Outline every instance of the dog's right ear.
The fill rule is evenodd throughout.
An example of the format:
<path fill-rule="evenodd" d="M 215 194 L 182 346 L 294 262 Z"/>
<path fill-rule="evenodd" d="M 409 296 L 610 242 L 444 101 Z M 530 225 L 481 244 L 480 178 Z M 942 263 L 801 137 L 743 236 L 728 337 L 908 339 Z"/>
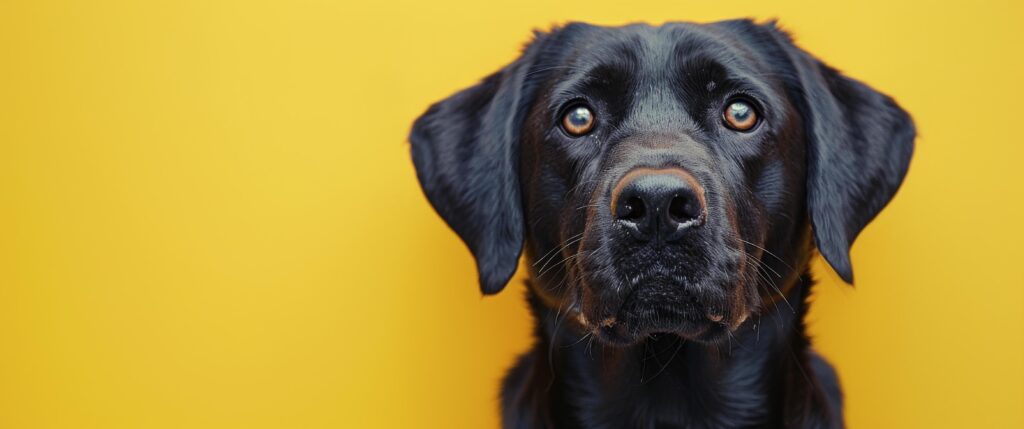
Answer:
<path fill-rule="evenodd" d="M 517 60 L 472 87 L 463 90 L 433 105 L 414 122 L 410 137 L 412 157 L 423 191 L 437 212 L 462 239 L 476 259 L 481 290 L 485 295 L 500 292 L 516 271 L 524 240 L 524 218 L 521 202 L 519 178 L 519 144 L 520 130 L 534 93 L 527 75 L 547 35 L 538 33 Z"/>

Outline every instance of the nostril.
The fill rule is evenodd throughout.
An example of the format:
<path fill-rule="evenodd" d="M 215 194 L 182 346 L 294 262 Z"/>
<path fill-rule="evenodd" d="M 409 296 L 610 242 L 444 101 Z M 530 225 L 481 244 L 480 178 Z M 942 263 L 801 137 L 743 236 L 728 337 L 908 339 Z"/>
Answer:
<path fill-rule="evenodd" d="M 616 224 L 634 238 L 643 242 L 655 240 L 659 243 L 666 243 L 683 238 L 691 228 L 703 224 L 707 211 L 704 201 L 703 190 L 695 178 L 684 170 L 676 168 L 655 169 L 637 168 L 625 174 L 609 192 L 611 206 L 607 207 Z"/>
<path fill-rule="evenodd" d="M 622 220 L 636 221 L 642 219 L 646 214 L 646 207 L 642 199 L 634 196 L 627 199 L 619 208 L 617 215 L 618 218 Z"/>
<path fill-rule="evenodd" d="M 670 218 L 676 222 L 682 223 L 699 217 L 700 213 L 700 207 L 693 199 L 678 195 L 674 195 L 670 202 L 668 209 L 668 214 Z"/>

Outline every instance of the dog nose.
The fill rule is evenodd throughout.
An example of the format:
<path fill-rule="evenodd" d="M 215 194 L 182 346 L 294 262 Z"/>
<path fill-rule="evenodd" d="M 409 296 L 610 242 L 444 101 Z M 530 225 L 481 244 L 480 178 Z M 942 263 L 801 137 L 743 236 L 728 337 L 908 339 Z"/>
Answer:
<path fill-rule="evenodd" d="M 685 230 L 703 224 L 706 214 L 706 208 L 703 189 L 694 177 L 684 170 L 676 168 L 664 169 L 652 169 L 642 168 L 632 170 L 622 177 L 612 191 L 612 213 L 617 222 L 627 227 L 637 238 L 647 241 L 654 239 L 672 241 L 681 238 Z"/>

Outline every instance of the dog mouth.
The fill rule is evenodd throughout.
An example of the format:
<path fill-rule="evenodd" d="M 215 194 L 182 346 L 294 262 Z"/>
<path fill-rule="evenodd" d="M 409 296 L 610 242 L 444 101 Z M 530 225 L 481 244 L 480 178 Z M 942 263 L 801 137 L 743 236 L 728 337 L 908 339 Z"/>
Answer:
<path fill-rule="evenodd" d="M 670 323 L 665 322 L 641 325 L 633 325 L 629 323 L 620 322 L 614 318 L 606 318 L 597 325 L 589 328 L 590 332 L 600 341 L 615 346 L 632 346 L 648 338 L 667 335 L 674 335 L 686 340 L 704 343 L 716 343 L 730 332 L 729 328 L 724 324 L 708 320 L 695 320 L 687 319 Z M 579 317 L 583 318 L 582 312 Z"/>
<path fill-rule="evenodd" d="M 603 302 L 577 309 L 576 318 L 583 328 L 601 342 L 616 346 L 631 346 L 653 336 L 674 335 L 686 340 L 708 343 L 714 343 L 726 337 L 733 329 L 722 305 L 713 304 L 693 293 L 682 289 L 681 285 L 663 282 L 653 282 L 653 284 L 642 284 L 632 290 L 613 311 L 601 315 L 601 308 L 608 308 L 609 303 Z M 583 303 L 591 301 L 583 297 Z M 676 290 L 665 290 L 673 286 Z"/>

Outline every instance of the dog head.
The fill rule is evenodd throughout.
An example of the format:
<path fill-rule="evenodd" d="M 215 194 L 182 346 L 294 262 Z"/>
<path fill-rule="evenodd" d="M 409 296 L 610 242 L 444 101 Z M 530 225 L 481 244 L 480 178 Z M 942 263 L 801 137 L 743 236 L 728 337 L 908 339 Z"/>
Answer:
<path fill-rule="evenodd" d="M 853 283 L 849 249 L 859 232 L 892 198 L 908 169 L 915 133 L 911 118 L 890 98 L 826 66 L 799 48 L 775 25 L 741 20 L 705 24 L 671 23 L 660 26 L 634 25 L 611 28 L 574 23 L 536 36 L 517 60 L 479 83 L 431 106 L 414 124 L 410 138 L 418 178 L 430 202 L 469 247 L 477 261 L 481 288 L 486 295 L 500 291 L 515 272 L 524 246 L 535 279 L 534 292 L 547 304 L 576 314 L 585 327 L 610 344 L 631 344 L 653 333 L 673 333 L 690 339 L 713 341 L 734 330 L 800 274 L 814 245 L 843 279 Z"/>

